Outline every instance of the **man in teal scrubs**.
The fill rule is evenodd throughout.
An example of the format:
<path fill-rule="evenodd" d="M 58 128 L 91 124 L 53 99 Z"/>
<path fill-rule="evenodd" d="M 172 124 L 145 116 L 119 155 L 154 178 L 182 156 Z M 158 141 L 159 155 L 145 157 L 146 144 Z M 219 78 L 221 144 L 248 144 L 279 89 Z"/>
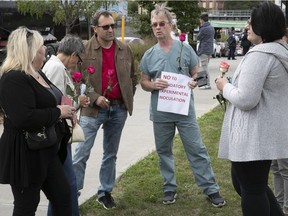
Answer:
<path fill-rule="evenodd" d="M 151 96 L 150 119 L 153 123 L 155 142 L 158 155 L 160 170 L 164 181 L 163 188 L 164 193 L 163 204 L 173 204 L 177 195 L 176 190 L 177 186 L 176 181 L 173 153 L 172 151 L 176 126 L 178 130 L 182 141 L 192 170 L 197 184 L 209 198 L 214 207 L 221 207 L 225 205 L 225 201 L 219 193 L 219 187 L 216 183 L 214 175 L 206 147 L 203 145 L 195 113 L 193 93 L 191 90 L 191 97 L 189 107 L 188 115 L 184 115 L 175 113 L 158 111 L 157 109 L 159 90 L 163 90 L 169 86 L 168 82 L 160 77 L 163 71 L 184 75 L 191 78 L 187 85 L 189 88 L 194 89 L 197 85 L 195 79 L 197 76 L 197 70 L 198 58 L 191 46 L 171 38 L 172 17 L 165 3 L 160 5 L 156 5 L 154 10 L 151 13 L 151 24 L 154 34 L 158 41 L 158 43 L 145 52 L 140 64 L 141 74 L 141 85 L 144 90 L 151 92 Z"/>

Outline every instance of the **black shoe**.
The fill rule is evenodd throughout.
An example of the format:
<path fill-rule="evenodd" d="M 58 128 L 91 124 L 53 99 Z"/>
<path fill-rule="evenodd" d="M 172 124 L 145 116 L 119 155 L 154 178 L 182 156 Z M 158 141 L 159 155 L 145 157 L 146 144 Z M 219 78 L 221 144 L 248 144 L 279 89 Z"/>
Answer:
<path fill-rule="evenodd" d="M 177 193 L 176 192 L 168 191 L 169 192 L 165 192 L 164 195 L 163 200 L 163 204 L 168 205 L 168 204 L 172 204 L 176 202 Z"/>
<path fill-rule="evenodd" d="M 208 197 L 214 207 L 221 207 L 225 205 L 226 203 L 224 199 L 225 198 L 222 198 L 220 194 L 218 193 L 220 192 L 218 192 L 208 195 Z"/>
<path fill-rule="evenodd" d="M 235 58 L 231 59 L 234 60 L 238 60 Z"/>
<path fill-rule="evenodd" d="M 102 205 L 105 209 L 111 209 L 116 207 L 116 205 L 112 196 L 111 197 L 111 193 L 107 192 L 105 192 L 105 195 L 97 199 L 97 202 Z"/>

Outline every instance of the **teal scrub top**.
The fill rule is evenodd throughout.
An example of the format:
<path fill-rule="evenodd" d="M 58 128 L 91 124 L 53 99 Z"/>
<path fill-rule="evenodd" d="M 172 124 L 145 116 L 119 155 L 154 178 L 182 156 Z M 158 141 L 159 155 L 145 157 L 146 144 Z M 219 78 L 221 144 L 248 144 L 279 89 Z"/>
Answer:
<path fill-rule="evenodd" d="M 140 65 L 140 70 L 145 74 L 151 77 L 152 80 L 154 80 L 161 77 L 161 72 L 163 71 L 181 74 L 191 77 L 190 73 L 194 67 L 198 64 L 198 58 L 192 47 L 189 45 L 176 40 L 174 42 L 169 52 L 165 53 L 160 47 L 158 43 L 145 52 L 141 60 Z M 186 120 L 190 118 L 195 119 L 195 113 L 193 91 L 191 91 L 191 97 L 189 109 L 188 116 L 184 115 L 171 113 L 167 112 L 157 111 L 157 107 L 159 90 L 155 90 L 151 92 L 150 116 L 150 120 L 157 122 L 173 122 L 177 121 Z M 180 68 L 179 65 L 179 59 L 180 58 Z M 181 53 L 181 59 L 180 55 Z"/>

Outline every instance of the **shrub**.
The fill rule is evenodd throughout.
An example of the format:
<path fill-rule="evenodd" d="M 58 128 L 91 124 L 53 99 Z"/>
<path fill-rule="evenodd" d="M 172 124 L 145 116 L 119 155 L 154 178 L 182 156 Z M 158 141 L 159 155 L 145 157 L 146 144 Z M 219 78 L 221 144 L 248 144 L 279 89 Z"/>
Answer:
<path fill-rule="evenodd" d="M 155 39 L 150 37 L 146 37 L 144 40 L 144 45 L 139 44 L 135 45 L 131 45 L 131 49 L 133 53 L 135 62 L 135 68 L 136 74 L 138 78 L 138 82 L 140 79 L 140 72 L 139 65 L 142 58 L 145 52 L 150 48 L 156 43 L 156 41 Z"/>

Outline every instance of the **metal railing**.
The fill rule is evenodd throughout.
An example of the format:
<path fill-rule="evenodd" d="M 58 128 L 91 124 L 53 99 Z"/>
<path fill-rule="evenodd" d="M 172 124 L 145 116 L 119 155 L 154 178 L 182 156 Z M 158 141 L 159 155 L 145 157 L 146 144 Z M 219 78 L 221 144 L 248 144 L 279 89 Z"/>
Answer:
<path fill-rule="evenodd" d="M 211 17 L 250 17 L 251 11 L 252 10 L 219 10 L 215 9 L 217 10 L 209 10 L 207 11 L 210 18 Z"/>

